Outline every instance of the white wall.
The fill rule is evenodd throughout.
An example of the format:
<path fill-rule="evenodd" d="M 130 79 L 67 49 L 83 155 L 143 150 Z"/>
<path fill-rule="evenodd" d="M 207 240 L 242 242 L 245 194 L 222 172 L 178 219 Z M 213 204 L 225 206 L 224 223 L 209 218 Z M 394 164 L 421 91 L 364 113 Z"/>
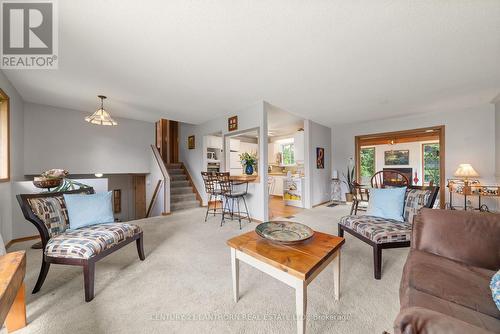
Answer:
<path fill-rule="evenodd" d="M 338 125 L 333 128 L 333 169 L 337 169 L 340 173 L 345 172 L 348 159 L 354 156 L 354 136 L 362 135 L 419 128 L 440 125 L 445 125 L 445 171 L 446 179 L 451 177 L 460 163 L 470 163 L 480 175 L 483 182 L 495 182 L 495 112 L 491 104 L 478 109 L 418 114 L 412 116 L 351 124 Z M 489 205 L 495 206 L 496 202 Z"/>
<path fill-rule="evenodd" d="M 305 149 L 305 157 L 309 157 L 305 164 L 306 186 L 309 191 L 306 191 L 306 207 L 314 206 L 330 200 L 331 194 L 331 174 L 332 176 L 331 153 L 332 133 L 330 128 L 311 121 L 305 120 L 305 135 L 306 137 L 304 141 Z M 316 148 L 320 147 L 324 148 L 325 156 L 324 160 L 325 164 L 324 169 L 318 169 L 316 162 Z M 309 192 L 310 196 L 307 195 Z"/>
<path fill-rule="evenodd" d="M 24 174 L 38 174 L 48 169 L 55 168 L 62 168 L 67 170 L 72 174 L 89 174 L 100 173 L 109 174 L 132 173 L 148 173 L 150 169 L 150 145 L 154 143 L 155 128 L 153 123 L 117 118 L 118 126 L 112 127 L 94 125 L 84 121 L 86 114 L 76 111 L 35 104 L 25 103 L 24 130 Z"/>
<path fill-rule="evenodd" d="M 262 221 L 268 218 L 267 197 L 267 119 L 266 102 L 259 102 L 246 108 L 238 110 L 223 117 L 198 125 L 180 123 L 179 138 L 180 160 L 184 163 L 190 174 L 196 187 L 202 196 L 204 205 L 206 205 L 207 201 L 201 176 L 201 171 L 205 171 L 206 167 L 203 163 L 203 137 L 215 133 L 222 133 L 222 135 L 233 134 L 228 132 L 227 125 L 227 118 L 233 116 L 238 116 L 238 129 L 237 133 L 252 129 L 259 128 L 259 173 L 260 183 L 249 183 L 249 194 L 247 197 L 247 202 L 251 217 Z M 188 150 L 187 146 L 187 138 L 191 135 L 195 135 L 195 149 Z M 223 163 L 220 168 L 224 168 Z"/>
<path fill-rule="evenodd" d="M 496 124 L 495 133 L 495 145 L 496 167 L 496 177 L 498 182 L 500 182 L 500 93 L 494 101 L 495 109 L 495 126 Z"/>
<path fill-rule="evenodd" d="M 116 189 L 121 189 L 121 213 L 114 213 L 114 217 L 119 219 L 124 222 L 135 219 L 135 205 L 133 177 L 129 174 L 113 174 L 111 175 L 106 175 L 108 182 L 108 190 L 112 191 Z"/>
<path fill-rule="evenodd" d="M 23 133 L 24 103 L 21 97 L 5 76 L 0 70 L 0 87 L 9 97 L 10 101 L 10 171 L 11 181 L 0 183 L 0 232 L 5 243 L 9 242 L 12 238 L 12 222 L 13 208 L 17 207 L 12 189 L 12 182 L 23 179 Z"/>

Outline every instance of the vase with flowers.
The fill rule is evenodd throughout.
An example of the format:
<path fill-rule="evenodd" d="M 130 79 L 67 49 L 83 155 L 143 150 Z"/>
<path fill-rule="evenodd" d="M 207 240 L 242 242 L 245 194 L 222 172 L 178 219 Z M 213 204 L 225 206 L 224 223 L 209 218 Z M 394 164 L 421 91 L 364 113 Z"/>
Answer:
<path fill-rule="evenodd" d="M 254 166 L 256 166 L 257 162 L 257 154 L 252 152 L 252 153 L 245 152 L 239 155 L 240 161 L 245 170 L 245 174 L 250 175 L 254 174 Z"/>

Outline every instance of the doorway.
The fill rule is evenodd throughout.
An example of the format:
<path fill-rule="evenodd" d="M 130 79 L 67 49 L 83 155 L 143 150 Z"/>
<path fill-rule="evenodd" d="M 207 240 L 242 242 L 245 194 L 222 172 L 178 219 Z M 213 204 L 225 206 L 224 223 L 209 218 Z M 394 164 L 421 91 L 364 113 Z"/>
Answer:
<path fill-rule="evenodd" d="M 355 137 L 355 151 L 356 181 L 362 184 L 369 183 L 371 175 L 378 171 L 385 169 L 397 170 L 406 175 L 412 185 L 436 185 L 440 186 L 439 207 L 444 208 L 445 198 L 445 125 L 431 127 L 358 136 Z"/>

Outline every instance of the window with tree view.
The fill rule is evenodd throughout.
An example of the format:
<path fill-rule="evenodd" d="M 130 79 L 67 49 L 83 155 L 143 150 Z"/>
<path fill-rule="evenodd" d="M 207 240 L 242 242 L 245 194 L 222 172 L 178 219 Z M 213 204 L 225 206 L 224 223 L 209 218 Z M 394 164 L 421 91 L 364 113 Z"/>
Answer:
<path fill-rule="evenodd" d="M 294 153 L 294 144 L 292 143 L 288 143 L 286 144 L 282 144 L 282 164 L 285 165 L 291 165 L 295 164 Z"/>
<path fill-rule="evenodd" d="M 375 147 L 370 147 L 368 148 L 361 148 L 360 155 L 360 175 L 362 179 L 362 182 L 366 182 L 366 180 L 369 180 L 375 173 Z"/>
<path fill-rule="evenodd" d="M 440 181 L 440 164 L 439 143 L 429 143 L 422 145 L 423 157 L 423 166 L 424 184 L 428 184 L 432 181 L 434 185 L 438 185 Z"/>

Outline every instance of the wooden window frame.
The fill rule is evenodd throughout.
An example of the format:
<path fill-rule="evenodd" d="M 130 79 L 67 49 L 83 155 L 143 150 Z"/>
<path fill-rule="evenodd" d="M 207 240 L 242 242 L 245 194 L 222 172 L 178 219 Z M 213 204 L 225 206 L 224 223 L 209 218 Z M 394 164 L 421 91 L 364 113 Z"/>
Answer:
<path fill-rule="evenodd" d="M 440 185 L 439 183 L 440 208 L 444 209 L 445 205 L 445 191 L 446 187 L 445 180 L 446 176 L 445 165 L 445 159 L 446 155 L 445 148 L 445 125 L 439 125 L 425 128 L 412 129 L 392 132 L 390 132 L 362 135 L 355 136 L 355 156 L 356 176 L 356 180 L 360 182 L 360 158 L 359 160 L 361 146 L 367 146 L 387 143 L 388 140 L 393 139 L 397 139 L 401 142 L 410 142 L 431 140 L 435 140 L 436 138 L 429 139 L 429 137 L 436 137 L 439 142 L 440 154 Z M 429 133 L 430 130 L 433 133 Z"/>
<path fill-rule="evenodd" d="M 439 142 L 428 142 L 426 143 L 422 143 L 421 148 L 422 166 L 422 184 L 423 186 L 427 186 L 430 184 L 425 182 L 425 169 L 424 150 L 424 146 L 427 145 L 434 144 L 438 144 L 439 146 Z M 441 174 L 440 177 L 441 179 Z"/>
<path fill-rule="evenodd" d="M 5 168 L 6 168 L 6 177 L 2 177 L 2 174 L 0 174 L 0 182 L 10 182 L 10 105 L 9 96 L 0 88 L 0 101 L 3 101 L 0 105 L 0 126 L 2 127 L 1 132 L 0 145 L 6 145 L 6 153 L 7 157 L 6 161 L 7 161 Z M 6 135 L 5 142 L 3 141 L 4 137 L 4 133 Z M 3 165 L 0 170 L 3 173 Z"/>
<path fill-rule="evenodd" d="M 361 150 L 366 149 L 373 149 L 374 153 L 374 168 L 375 172 L 377 171 L 376 168 L 377 164 L 376 153 L 376 146 L 363 146 L 361 147 L 360 148 L 360 152 L 361 154 Z M 359 174 L 359 182 L 363 181 L 360 179 L 362 178 L 361 173 L 361 169 L 360 169 Z M 360 168 L 361 168 L 361 160 L 360 162 Z"/>

